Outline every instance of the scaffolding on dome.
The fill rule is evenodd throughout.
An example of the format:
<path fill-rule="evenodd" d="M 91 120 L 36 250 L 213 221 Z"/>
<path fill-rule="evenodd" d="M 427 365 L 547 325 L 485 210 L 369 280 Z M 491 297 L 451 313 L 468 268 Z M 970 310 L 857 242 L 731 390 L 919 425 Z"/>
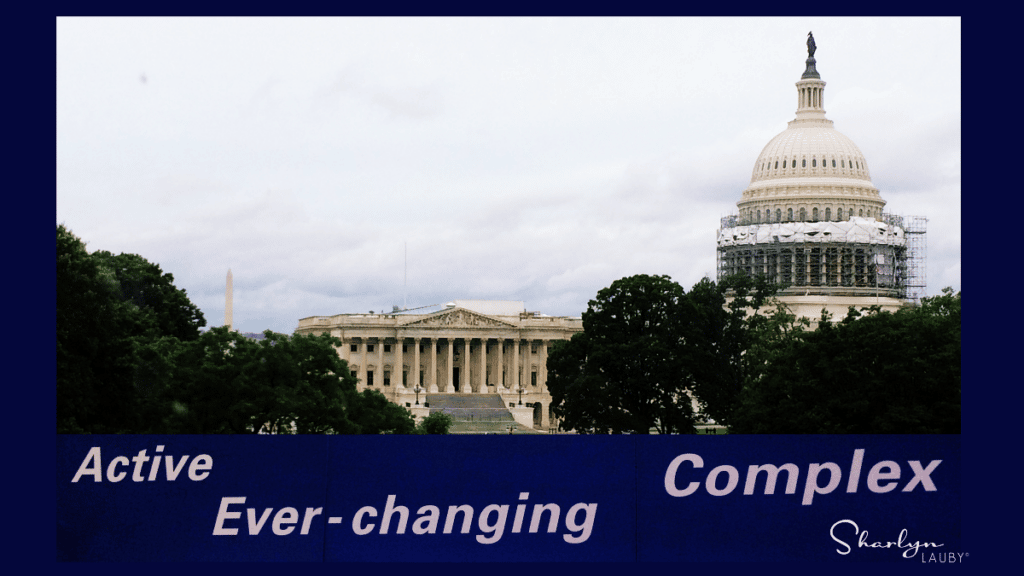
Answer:
<path fill-rule="evenodd" d="M 718 234 L 717 273 L 719 281 L 733 274 L 763 275 L 770 281 L 787 286 L 783 294 L 821 294 L 855 296 L 885 296 L 916 301 L 923 295 L 925 262 L 924 249 L 926 219 L 921 217 L 905 217 L 883 214 L 881 221 L 868 218 L 852 218 L 846 221 L 791 222 L 740 225 L 737 215 L 724 217 Z"/>

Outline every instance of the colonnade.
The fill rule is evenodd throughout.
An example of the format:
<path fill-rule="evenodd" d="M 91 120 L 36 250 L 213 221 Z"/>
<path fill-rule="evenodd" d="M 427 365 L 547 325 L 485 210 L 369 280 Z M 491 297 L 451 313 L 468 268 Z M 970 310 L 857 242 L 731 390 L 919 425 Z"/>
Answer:
<path fill-rule="evenodd" d="M 378 389 L 412 389 L 419 385 L 425 393 L 516 393 L 521 386 L 525 392 L 546 394 L 548 339 L 539 339 L 451 337 L 367 337 L 345 338 L 340 354 L 354 370 L 360 389 L 367 387 Z"/>

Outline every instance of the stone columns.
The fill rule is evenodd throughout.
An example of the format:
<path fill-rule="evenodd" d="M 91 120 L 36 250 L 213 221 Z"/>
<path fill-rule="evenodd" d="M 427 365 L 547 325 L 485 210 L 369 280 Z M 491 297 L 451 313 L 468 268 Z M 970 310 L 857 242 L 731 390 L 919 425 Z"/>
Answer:
<path fill-rule="evenodd" d="M 420 386 L 420 369 L 419 338 L 413 338 L 413 345 L 414 350 L 413 355 L 413 364 L 410 369 L 412 373 L 411 377 L 413 388 Z"/>
<path fill-rule="evenodd" d="M 427 374 L 429 382 L 429 393 L 439 393 L 439 388 L 437 382 L 437 338 L 427 338 L 430 342 L 430 357 L 428 374 Z"/>
<path fill-rule="evenodd" d="M 504 345 L 504 338 L 497 338 L 497 355 L 495 380 L 496 392 L 501 392 L 501 388 L 507 388 L 504 379 L 503 349 Z"/>
<path fill-rule="evenodd" d="M 487 366 L 486 362 L 487 350 L 487 337 L 481 337 L 480 360 L 480 384 L 479 393 L 484 394 L 488 393 L 487 380 Z"/>
<path fill-rule="evenodd" d="M 529 391 L 532 390 L 531 366 L 532 344 L 532 340 L 526 340 L 523 355 L 522 386 Z"/>
<path fill-rule="evenodd" d="M 367 353 L 368 343 L 368 339 L 362 338 L 360 343 L 360 347 L 362 351 L 362 358 L 359 370 L 359 379 L 361 387 L 365 388 L 367 384 L 368 351 Z"/>
<path fill-rule="evenodd" d="M 548 340 L 541 340 L 541 345 L 538 370 L 539 374 L 538 373 L 539 386 L 540 392 L 544 393 L 548 392 L 546 384 L 547 378 L 547 371 L 546 367 L 548 350 Z"/>
<path fill-rule="evenodd" d="M 384 379 L 384 363 L 383 359 L 384 343 L 384 338 L 378 338 L 376 348 L 377 346 L 377 381 L 375 385 L 383 389 Z"/>
<path fill-rule="evenodd" d="M 472 338 L 464 337 L 465 355 L 462 364 L 462 372 L 465 375 L 460 375 L 460 391 L 471 394 L 474 393 L 472 375 L 471 348 Z"/>
<path fill-rule="evenodd" d="M 449 337 L 447 340 L 447 362 L 446 371 L 447 375 L 446 380 L 446 393 L 453 393 L 454 391 L 453 373 L 454 363 L 454 338 Z"/>
<path fill-rule="evenodd" d="M 397 383 L 396 390 L 403 391 L 404 387 L 403 376 L 404 372 L 403 353 L 404 337 L 396 336 L 396 348 L 394 356 L 395 358 L 395 370 L 397 370 Z"/>
<path fill-rule="evenodd" d="M 520 380 L 519 375 L 520 371 L 519 366 L 519 350 L 520 342 L 517 337 L 513 342 L 513 351 L 512 366 L 510 367 L 511 377 L 511 390 L 514 391 L 518 389 Z"/>
<path fill-rule="evenodd" d="M 339 357 L 349 363 L 350 363 L 350 355 L 349 351 L 350 347 L 350 343 L 343 338 L 340 330 L 332 330 L 331 335 L 336 337 L 342 340 L 342 344 L 338 351 Z"/>

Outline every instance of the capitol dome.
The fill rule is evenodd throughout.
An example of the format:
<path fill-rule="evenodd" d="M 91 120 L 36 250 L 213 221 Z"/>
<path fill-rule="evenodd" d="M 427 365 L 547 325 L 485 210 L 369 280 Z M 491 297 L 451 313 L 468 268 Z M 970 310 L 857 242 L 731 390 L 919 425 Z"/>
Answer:
<path fill-rule="evenodd" d="M 832 121 L 826 118 L 823 103 L 824 83 L 814 68 L 814 60 L 810 58 L 803 76 L 796 84 L 798 91 L 798 107 L 795 119 L 789 122 L 788 128 L 768 142 L 754 164 L 750 183 L 738 203 L 740 223 L 843 221 L 856 217 L 881 219 L 884 202 L 872 182 L 865 157 L 853 141 L 835 129 Z"/>
<path fill-rule="evenodd" d="M 913 275 L 916 283 L 918 267 L 909 268 L 908 236 L 916 238 L 911 244 L 922 247 L 924 227 L 916 221 L 911 235 L 900 218 L 882 212 L 885 202 L 872 182 L 865 157 L 857 146 L 826 118 L 823 102 L 825 84 L 816 69 L 814 37 L 809 33 L 807 67 L 796 85 L 798 96 L 797 114 L 784 131 L 767 142 L 754 164 L 750 182 L 737 205 L 739 214 L 723 217 L 717 237 L 719 281 L 735 275 L 760 276 L 781 287 L 778 298 L 798 315 L 817 319 L 823 306 L 834 314 L 844 314 L 848 306 L 883 305 L 895 309 L 902 305 Z"/>
<path fill-rule="evenodd" d="M 792 126 L 772 139 L 765 147 L 755 163 L 751 180 L 752 185 L 765 181 L 789 178 L 826 177 L 834 179 L 859 180 L 864 184 L 871 185 L 870 176 L 865 158 L 859 149 L 850 139 L 833 128 L 830 121 L 827 125 L 805 125 Z"/>

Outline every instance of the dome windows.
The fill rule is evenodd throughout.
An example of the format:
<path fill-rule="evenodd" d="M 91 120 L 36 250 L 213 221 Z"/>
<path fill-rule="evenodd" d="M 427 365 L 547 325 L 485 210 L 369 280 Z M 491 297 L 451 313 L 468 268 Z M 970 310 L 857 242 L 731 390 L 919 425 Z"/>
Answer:
<path fill-rule="evenodd" d="M 815 168 L 816 166 L 816 158 L 812 158 L 812 168 Z"/>

